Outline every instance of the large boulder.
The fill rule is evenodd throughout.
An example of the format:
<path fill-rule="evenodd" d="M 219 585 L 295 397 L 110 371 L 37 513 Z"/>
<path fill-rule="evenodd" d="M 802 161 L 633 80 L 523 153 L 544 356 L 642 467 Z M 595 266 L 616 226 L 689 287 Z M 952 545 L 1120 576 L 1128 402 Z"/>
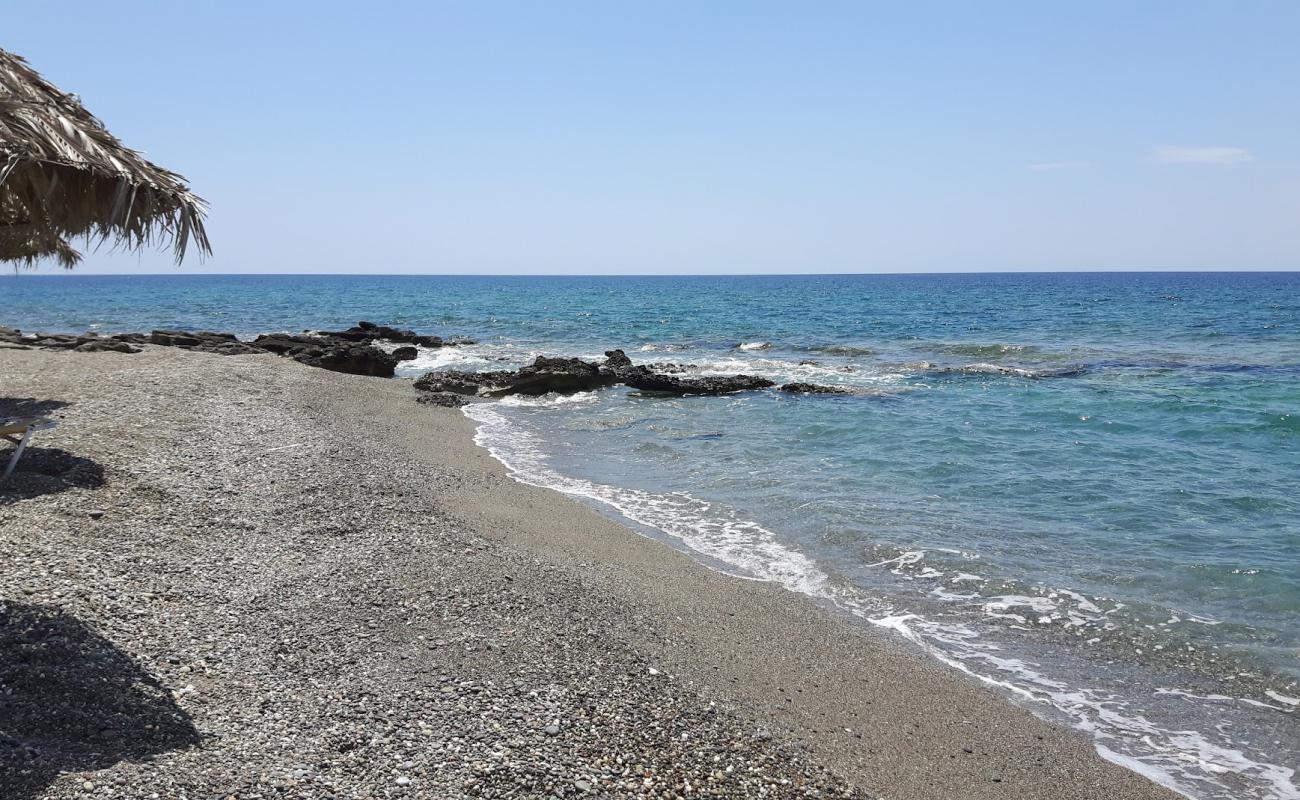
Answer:
<path fill-rule="evenodd" d="M 416 380 L 413 384 L 417 390 L 436 393 L 449 392 L 464 395 L 486 394 L 490 390 L 499 389 L 507 385 L 516 373 L 509 371 L 470 372 L 456 370 L 446 370 L 427 373 Z"/>
<path fill-rule="evenodd" d="M 618 370 L 633 368 L 633 363 L 623 350 L 619 349 L 605 351 L 606 360 L 603 366 L 609 370 Z"/>
<path fill-rule="evenodd" d="M 467 372 L 454 370 L 427 373 L 415 382 L 415 387 L 421 391 L 450 392 L 464 395 L 503 396 L 516 394 L 539 395 L 550 393 L 573 393 L 606 387 L 616 382 L 615 374 L 596 365 L 574 358 L 560 358 L 538 357 L 533 364 L 514 371 Z"/>
<path fill-rule="evenodd" d="M 614 374 L 602 370 L 597 365 L 574 358 L 558 358 L 538 357 L 532 365 L 524 367 L 517 371 L 508 386 L 489 394 L 510 394 L 541 395 L 549 393 L 571 393 L 594 390 L 614 384 Z"/>
<path fill-rule="evenodd" d="M 407 345 L 398 347 L 391 351 L 391 355 L 400 362 L 412 360 L 417 358 L 419 354 L 418 349 L 414 346 Z"/>
<path fill-rule="evenodd" d="M 466 395 L 447 392 L 419 392 L 416 399 L 419 403 L 436 407 L 457 408 L 466 405 L 471 401 L 464 396 Z"/>
<path fill-rule="evenodd" d="M 282 334 L 271 334 L 258 336 L 252 344 L 257 347 L 287 357 L 308 365 L 343 373 L 381 377 L 393 377 L 398 362 L 396 358 L 373 345 L 354 342 L 336 337 Z"/>

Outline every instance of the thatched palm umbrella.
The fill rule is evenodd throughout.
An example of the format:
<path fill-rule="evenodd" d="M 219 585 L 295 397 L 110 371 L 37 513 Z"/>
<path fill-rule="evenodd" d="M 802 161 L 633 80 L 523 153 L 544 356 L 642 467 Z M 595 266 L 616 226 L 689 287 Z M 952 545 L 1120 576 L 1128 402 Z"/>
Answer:
<path fill-rule="evenodd" d="M 123 145 L 72 95 L 66 94 L 40 76 L 20 57 L 0 49 L 0 260 L 31 266 L 39 257 L 54 256 L 67 268 L 78 262 L 80 256 L 67 242 L 76 237 L 109 241 L 129 250 L 153 243 L 170 244 L 179 264 L 192 240 L 202 255 L 212 252 L 202 223 L 207 204 L 188 189 L 180 175 L 159 167 Z"/>

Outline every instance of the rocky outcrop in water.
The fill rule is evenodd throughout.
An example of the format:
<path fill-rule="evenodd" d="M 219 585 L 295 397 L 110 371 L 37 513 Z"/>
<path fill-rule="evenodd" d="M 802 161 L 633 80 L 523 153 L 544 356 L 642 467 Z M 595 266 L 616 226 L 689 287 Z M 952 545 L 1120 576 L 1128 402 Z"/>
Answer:
<path fill-rule="evenodd" d="M 606 351 L 606 361 L 600 365 L 573 358 L 538 357 L 533 364 L 514 371 L 468 372 L 452 370 L 427 373 L 415 382 L 417 390 L 494 397 L 516 394 L 535 395 L 589 391 L 619 384 L 647 392 L 672 395 L 715 395 L 771 387 L 775 385 L 771 380 L 751 375 L 688 377 L 658 372 L 647 367 L 634 365 L 622 350 Z"/>
<path fill-rule="evenodd" d="M 853 390 L 845 387 L 832 386 L 802 382 L 795 382 L 785 384 L 780 386 L 779 390 L 783 392 L 809 394 L 854 394 Z"/>
<path fill-rule="evenodd" d="M 773 381 L 757 376 L 743 374 L 731 376 L 712 376 L 693 378 L 687 378 L 652 371 L 644 367 L 624 371 L 619 376 L 619 382 L 640 391 L 659 394 L 680 395 L 717 395 L 768 388 L 776 385 Z"/>
<path fill-rule="evenodd" d="M 446 340 L 438 336 L 416 334 L 414 331 L 393 328 L 362 320 L 355 326 L 344 331 L 331 332 L 323 331 L 319 335 L 359 342 L 371 342 L 378 340 L 435 348 L 458 345 L 473 344 L 472 340 L 461 338 Z"/>
<path fill-rule="evenodd" d="M 452 370 L 429 373 L 416 380 L 415 386 L 418 390 L 494 397 L 517 394 L 528 395 L 541 395 L 553 392 L 566 394 L 603 388 L 616 382 L 612 371 L 576 358 L 558 358 L 538 357 L 533 364 L 514 371 L 467 372 Z"/>

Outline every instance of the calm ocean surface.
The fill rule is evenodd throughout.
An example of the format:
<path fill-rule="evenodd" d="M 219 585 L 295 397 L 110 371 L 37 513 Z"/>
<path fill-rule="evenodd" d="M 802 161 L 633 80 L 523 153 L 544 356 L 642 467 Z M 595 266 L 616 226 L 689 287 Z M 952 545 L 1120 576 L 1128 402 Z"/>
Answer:
<path fill-rule="evenodd" d="M 47 331 L 206 329 L 240 333 L 347 327 L 360 319 L 477 339 L 478 345 L 424 352 L 403 370 L 503 368 L 546 354 L 598 357 L 606 348 L 623 347 L 636 363 L 670 361 L 707 373 L 744 373 L 860 388 L 858 395 L 806 396 L 758 392 L 718 398 L 658 399 L 620 388 L 563 398 L 513 399 L 469 408 L 483 443 L 524 481 L 563 490 L 722 569 L 777 582 L 907 636 L 939 658 L 1006 688 L 1029 707 L 1092 733 L 1101 753 L 1195 797 L 1297 798 L 1300 735 L 1300 274 L 1179 274 L 583 278 L 230 276 L 123 277 L 18 275 L 0 277 L 0 324 Z"/>

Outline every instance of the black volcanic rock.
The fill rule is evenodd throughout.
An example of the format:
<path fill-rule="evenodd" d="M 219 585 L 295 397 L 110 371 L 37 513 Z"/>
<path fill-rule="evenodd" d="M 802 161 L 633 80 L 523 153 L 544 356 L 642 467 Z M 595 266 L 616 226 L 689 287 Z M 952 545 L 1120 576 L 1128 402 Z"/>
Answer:
<path fill-rule="evenodd" d="M 416 399 L 418 403 L 439 407 L 456 408 L 466 405 L 470 402 L 463 394 L 459 394 L 448 392 L 419 392 Z"/>
<path fill-rule="evenodd" d="M 744 374 L 731 376 L 686 378 L 651 371 L 643 367 L 639 367 L 620 372 L 618 376 L 619 382 L 641 391 L 662 394 L 679 395 L 718 395 L 773 387 L 775 383 L 762 377 Z"/>
<path fill-rule="evenodd" d="M 109 338 L 97 338 L 79 344 L 73 349 L 78 352 L 107 352 L 136 353 L 141 352 L 141 348 L 130 343 Z"/>
<path fill-rule="evenodd" d="M 112 338 L 136 344 L 148 343 L 163 346 L 170 346 L 225 355 L 238 355 L 257 354 L 263 352 L 263 348 L 239 340 L 234 334 L 210 332 L 191 332 L 155 330 L 146 338 L 137 334 L 120 334 Z"/>
<path fill-rule="evenodd" d="M 613 370 L 619 370 L 633 367 L 633 363 L 623 350 L 619 349 L 605 351 L 606 360 L 603 365 L 606 369 Z"/>
<path fill-rule="evenodd" d="M 356 326 L 343 331 L 323 331 L 319 334 L 355 342 L 369 342 L 373 340 L 380 339 L 397 343 L 417 345 L 430 348 L 437 348 L 449 345 L 472 344 L 472 340 L 458 338 L 452 341 L 447 341 L 438 336 L 422 335 L 410 330 L 402 330 L 361 320 Z"/>
<path fill-rule="evenodd" d="M 390 354 L 400 362 L 405 361 L 412 360 L 418 357 L 419 351 L 415 346 L 406 345 L 408 346 L 397 347 Z"/>
<path fill-rule="evenodd" d="M 465 395 L 475 395 L 493 389 L 499 389 L 506 386 L 516 373 L 509 371 L 470 372 L 457 370 L 446 370 L 427 373 L 416 380 L 413 386 L 418 390 L 432 392 L 449 392 Z"/>
<path fill-rule="evenodd" d="M 495 397 L 515 394 L 538 395 L 549 393 L 571 393 L 594 390 L 622 383 L 640 391 L 671 395 L 716 395 L 773 387 L 775 383 L 759 376 L 743 375 L 716 377 L 687 377 L 659 372 L 645 366 L 635 366 L 622 350 L 606 351 L 606 361 L 600 365 L 573 358 L 538 357 L 533 364 L 514 371 L 470 372 L 451 370 L 427 373 L 415 382 L 415 388 L 424 391 Z"/>
<path fill-rule="evenodd" d="M 368 343 L 361 343 L 329 336 L 270 334 L 257 337 L 252 344 L 257 347 L 298 361 L 305 364 L 344 373 L 380 377 L 393 377 L 398 360 L 391 355 Z"/>
<path fill-rule="evenodd" d="M 516 394 L 539 395 L 550 393 L 572 393 L 602 388 L 616 382 L 613 374 L 594 364 L 575 358 L 558 358 L 538 357 L 533 364 L 514 371 L 468 372 L 453 370 L 428 373 L 415 381 L 415 387 L 421 391 L 450 392 L 466 395 L 501 396 Z"/>
<path fill-rule="evenodd" d="M 513 394 L 540 395 L 552 392 L 561 393 L 573 393 L 606 387 L 614 383 L 613 375 L 600 369 L 597 365 L 574 358 L 558 358 L 538 357 L 533 364 L 518 370 L 509 386 L 502 390 L 495 390 L 493 394 Z"/>
<path fill-rule="evenodd" d="M 803 382 L 794 382 L 780 386 L 779 390 L 784 392 L 812 394 L 852 394 L 853 391 L 844 387 L 830 386 Z"/>

